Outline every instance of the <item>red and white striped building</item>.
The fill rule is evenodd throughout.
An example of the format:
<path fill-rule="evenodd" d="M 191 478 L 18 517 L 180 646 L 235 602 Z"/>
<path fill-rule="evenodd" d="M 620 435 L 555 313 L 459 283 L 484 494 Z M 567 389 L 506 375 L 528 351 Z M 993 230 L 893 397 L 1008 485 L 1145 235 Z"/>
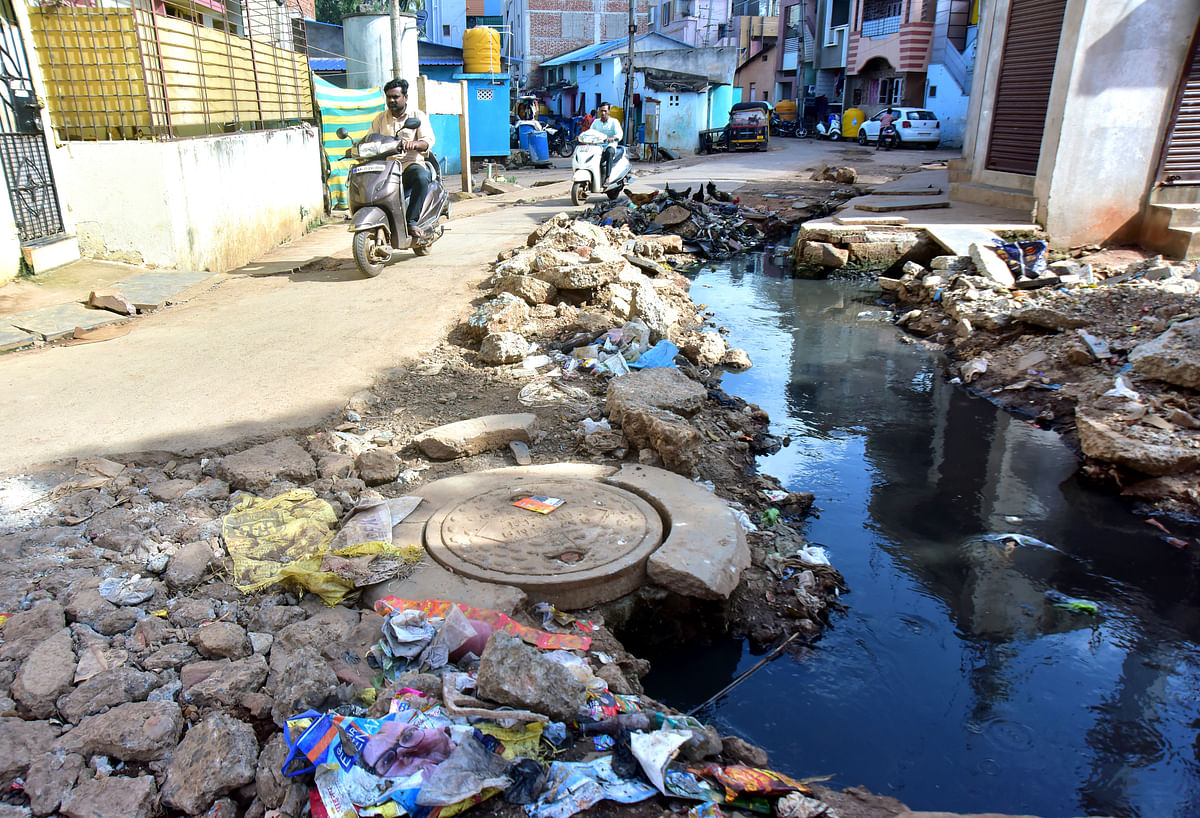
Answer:
<path fill-rule="evenodd" d="M 852 0 L 846 63 L 847 80 L 844 101 L 844 108 L 862 108 L 868 116 L 889 105 L 921 107 L 925 102 L 925 80 L 935 28 L 936 0 Z"/>

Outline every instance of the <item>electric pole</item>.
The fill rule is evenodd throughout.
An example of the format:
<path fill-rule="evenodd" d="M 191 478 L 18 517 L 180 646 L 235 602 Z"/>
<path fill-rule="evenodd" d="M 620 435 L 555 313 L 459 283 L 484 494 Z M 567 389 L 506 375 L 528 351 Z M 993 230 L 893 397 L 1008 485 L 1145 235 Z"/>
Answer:
<path fill-rule="evenodd" d="M 390 9 L 393 78 L 401 78 L 402 68 L 401 44 L 402 34 L 400 15 L 400 0 L 391 0 Z M 415 86 L 416 78 L 408 78 Z"/>
<path fill-rule="evenodd" d="M 623 110 L 624 116 L 623 131 L 625 144 L 632 144 L 635 137 L 632 133 L 633 118 L 632 113 L 635 37 L 637 28 L 635 12 L 637 0 L 630 0 L 629 5 L 628 36 L 628 59 Z"/>

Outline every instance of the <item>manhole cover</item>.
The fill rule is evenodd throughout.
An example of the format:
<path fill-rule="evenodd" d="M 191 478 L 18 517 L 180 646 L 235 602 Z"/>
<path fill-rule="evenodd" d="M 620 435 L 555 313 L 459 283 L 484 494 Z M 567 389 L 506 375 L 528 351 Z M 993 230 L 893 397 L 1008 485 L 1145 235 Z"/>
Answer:
<path fill-rule="evenodd" d="M 535 598 L 548 600 L 563 607 L 577 608 L 616 598 L 637 588 L 645 578 L 645 560 L 662 543 L 663 523 L 657 511 L 641 497 L 617 487 L 585 479 L 553 478 L 519 481 L 497 478 L 495 487 L 445 505 L 430 518 L 425 531 L 426 546 L 441 564 L 466 577 L 518 586 Z M 548 496 L 564 502 L 547 515 L 512 505 L 529 496 Z"/>

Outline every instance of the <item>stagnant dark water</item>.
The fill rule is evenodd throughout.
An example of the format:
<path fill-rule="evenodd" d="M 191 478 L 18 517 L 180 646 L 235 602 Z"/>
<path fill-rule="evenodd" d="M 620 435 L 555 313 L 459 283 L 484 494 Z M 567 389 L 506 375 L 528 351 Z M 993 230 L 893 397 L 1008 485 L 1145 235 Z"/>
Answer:
<path fill-rule="evenodd" d="M 826 547 L 848 583 L 847 610 L 805 659 L 778 658 L 700 715 L 770 751 L 773 767 L 802 776 L 833 774 L 835 787 L 858 785 L 899 798 L 914 809 L 1064 816 L 1198 816 L 1200 806 L 1200 553 L 1174 550 L 1120 502 L 1075 480 L 1076 461 L 1055 435 L 1006 414 L 945 380 L 938 358 L 903 339 L 879 314 L 874 293 L 855 283 L 791 280 L 772 272 L 770 260 L 757 255 L 698 271 L 691 293 L 730 328 L 730 342 L 749 351 L 755 368 L 724 379 L 726 389 L 770 411 L 773 433 L 792 436 L 792 445 L 758 463 L 792 490 L 815 492 L 819 514 L 804 526 L 810 540 Z M 654 669 L 645 681 L 650 694 L 685 710 L 699 704 L 760 659 L 738 641 L 651 657 Z M 1050 590 L 1097 603 L 1097 617 L 1056 608 L 1045 597 Z M 1006 549 L 972 539 L 1012 531 L 1049 543 Z"/>

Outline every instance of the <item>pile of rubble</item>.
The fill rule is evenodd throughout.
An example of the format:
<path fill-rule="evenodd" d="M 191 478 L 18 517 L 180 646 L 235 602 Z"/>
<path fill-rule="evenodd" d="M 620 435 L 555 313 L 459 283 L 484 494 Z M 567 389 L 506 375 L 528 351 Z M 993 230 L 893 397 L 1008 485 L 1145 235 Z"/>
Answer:
<path fill-rule="evenodd" d="M 626 652 L 605 624 L 605 610 L 566 615 L 545 606 L 507 612 L 467 609 L 434 600 L 386 600 L 374 611 L 352 607 L 363 587 L 412 572 L 423 550 L 383 534 L 403 513 L 408 490 L 438 472 L 489 468 L 514 439 L 540 460 L 631 460 L 657 464 L 721 487 L 746 531 L 753 562 L 723 608 L 727 627 L 765 644 L 788 634 L 814 638 L 837 601 L 842 582 L 822 549 L 809 546 L 788 522 L 811 505 L 811 495 L 789 493 L 767 475 L 746 476 L 754 454 L 778 447 L 764 412 L 721 391 L 709 368 L 750 366 L 745 354 L 728 346 L 686 294 L 687 281 L 669 266 L 684 259 L 679 236 L 637 236 L 558 215 L 533 232 L 526 247 L 504 253 L 491 281 L 498 291 L 462 329 L 479 353 L 455 346 L 395 387 L 427 390 L 431 377 L 523 403 L 530 411 L 502 434 L 479 417 L 432 428 L 427 416 L 414 421 L 400 391 L 358 395 L 333 426 L 239 450 L 177 457 L 160 453 L 78 462 L 74 474 L 34 505 L 49 512 L 39 523 L 0 536 L 6 570 L 0 578 L 0 675 L 1 815 L 142 816 L 177 813 L 214 815 L 396 814 L 465 808 L 488 797 L 533 815 L 567 816 L 602 798 L 695 806 L 696 814 L 719 815 L 718 803 L 773 805 L 780 815 L 832 815 L 797 782 L 767 769 L 766 754 L 646 698 L 638 680 L 649 666 Z M 279 531 L 288 534 L 289 551 L 274 550 Z M 648 589 L 644 600 L 662 603 L 663 589 Z"/>
<path fill-rule="evenodd" d="M 667 235 L 679 237 L 686 252 L 705 258 L 722 259 L 760 247 L 766 237 L 778 235 L 790 229 L 787 223 L 772 213 L 742 207 L 731 194 L 719 190 L 711 182 L 706 188 L 698 186 L 694 195 L 690 187 L 680 191 L 674 191 L 667 185 L 665 190 L 642 194 L 627 192 L 628 203 L 612 204 L 598 204 L 581 216 L 596 225 L 626 228 L 637 236 Z"/>
<path fill-rule="evenodd" d="M 1061 259 L 1034 273 L 1017 277 L 989 246 L 971 245 L 971 255 L 934 257 L 929 269 L 908 261 L 898 278 L 883 276 L 878 283 L 899 306 L 897 322 L 910 332 L 945 346 L 953 354 L 960 379 L 1002 406 L 1065 432 L 1084 456 L 1086 473 L 1115 483 L 1125 495 L 1145 502 L 1154 512 L 1200 518 L 1200 290 L 1200 273 L 1194 263 L 1171 264 L 1156 256 L 1115 268 L 1087 263 L 1087 257 Z M 1165 539 L 1179 547 L 1187 543 L 1169 535 Z"/>

